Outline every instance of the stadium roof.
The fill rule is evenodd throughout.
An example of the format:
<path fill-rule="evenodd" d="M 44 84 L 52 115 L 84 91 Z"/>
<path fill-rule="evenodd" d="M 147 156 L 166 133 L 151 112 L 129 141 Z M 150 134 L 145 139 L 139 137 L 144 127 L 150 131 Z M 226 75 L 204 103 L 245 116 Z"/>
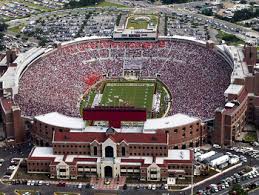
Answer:
<path fill-rule="evenodd" d="M 39 56 L 44 53 L 45 49 L 43 48 L 35 48 L 35 47 L 24 53 L 20 53 L 16 59 L 15 59 L 14 63 L 17 63 L 17 66 L 10 66 L 4 74 L 0 79 L 0 81 L 3 81 L 3 88 L 5 89 L 9 88 L 13 88 L 13 93 L 16 94 L 18 93 L 18 82 L 20 77 L 23 72 L 24 68 L 28 65 Z"/>
<path fill-rule="evenodd" d="M 175 115 L 162 118 L 154 119 L 148 119 L 144 124 L 144 131 L 147 130 L 154 130 L 170 128 L 176 127 L 184 125 L 195 122 L 195 121 L 199 121 L 200 119 L 194 117 L 190 117 L 190 116 L 184 114 L 178 113 L 179 114 L 175 114 Z"/>
<path fill-rule="evenodd" d="M 72 129 L 82 129 L 86 126 L 85 125 L 84 121 L 80 118 L 78 118 L 66 116 L 57 112 L 54 112 L 46 114 L 36 116 L 35 119 L 39 121 L 53 126 L 65 128 Z"/>
<path fill-rule="evenodd" d="M 231 94 L 235 95 L 239 95 L 241 92 L 244 86 L 243 85 L 231 84 L 229 86 L 224 93 L 224 95 Z"/>

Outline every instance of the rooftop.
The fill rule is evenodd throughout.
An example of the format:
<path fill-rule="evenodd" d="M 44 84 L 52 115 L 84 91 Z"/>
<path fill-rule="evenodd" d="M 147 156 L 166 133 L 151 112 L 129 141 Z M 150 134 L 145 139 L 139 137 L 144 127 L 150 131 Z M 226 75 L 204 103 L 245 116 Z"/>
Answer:
<path fill-rule="evenodd" d="M 30 157 L 29 155 L 29 160 L 51 160 L 53 157 L 55 163 L 64 162 L 70 164 L 70 163 L 89 164 L 95 164 L 101 160 L 101 157 L 93 157 L 86 155 L 66 155 L 64 159 L 64 155 L 53 155 L 53 148 L 51 147 L 35 147 L 32 151 Z M 178 149 L 171 149 L 173 150 L 168 150 L 168 156 L 166 157 L 156 157 L 154 162 L 160 166 L 165 165 L 168 163 L 190 163 L 192 160 L 192 154 L 191 150 L 185 149 L 186 150 Z M 153 162 L 154 158 L 151 156 L 130 156 L 126 157 L 121 157 L 123 158 L 118 157 L 117 160 L 119 162 L 123 165 L 146 165 L 151 165 Z"/>
<path fill-rule="evenodd" d="M 228 46 L 228 48 L 230 51 L 232 55 L 234 62 L 234 67 L 232 72 L 231 79 L 232 83 L 235 79 L 243 79 L 250 74 L 247 67 L 245 63 L 243 62 L 244 56 L 242 49 L 243 48 L 240 48 L 232 46 Z"/>
<path fill-rule="evenodd" d="M 109 138 L 115 142 L 115 143 L 119 143 L 124 140 L 125 142 L 132 143 L 151 143 L 156 144 L 154 143 L 166 144 L 167 142 L 167 138 L 166 134 L 162 133 L 142 134 L 144 136 L 140 136 L 142 135 L 138 133 L 116 133 L 107 135 L 106 133 L 100 132 L 102 133 L 96 132 L 61 132 L 55 131 L 53 141 L 56 142 L 92 142 L 95 140 L 99 142 L 99 143 L 103 143 L 104 142 Z"/>
<path fill-rule="evenodd" d="M 61 114 L 57 112 L 51 112 L 53 113 L 49 113 L 41 115 L 35 116 L 35 119 L 41 122 L 54 126 L 71 129 L 82 129 L 86 126 L 85 125 L 84 121 L 80 118 L 71 117 Z"/>
<path fill-rule="evenodd" d="M 53 152 L 53 148 L 51 147 L 35 147 L 32 151 L 31 156 L 30 154 L 30 158 L 55 158 L 54 162 L 58 162 L 63 160 L 64 155 L 54 155 Z"/>
<path fill-rule="evenodd" d="M 242 85 L 234 84 L 230 84 L 228 88 L 226 89 L 224 93 L 225 95 L 229 94 L 238 95 L 240 94 L 244 86 Z"/>
<path fill-rule="evenodd" d="M 197 123 L 200 119 L 193 117 L 191 117 L 187 115 L 178 113 L 174 115 L 162 118 L 154 119 L 148 119 L 144 124 L 144 131 L 161 129 L 172 128 L 184 125 L 195 122 L 197 121 Z"/>
<path fill-rule="evenodd" d="M 143 126 L 129 127 L 131 126 L 123 126 L 120 128 L 114 128 L 116 132 L 121 133 L 142 133 L 143 129 Z M 106 132 L 107 128 L 107 126 L 87 126 L 82 130 L 72 130 L 69 132 Z"/>

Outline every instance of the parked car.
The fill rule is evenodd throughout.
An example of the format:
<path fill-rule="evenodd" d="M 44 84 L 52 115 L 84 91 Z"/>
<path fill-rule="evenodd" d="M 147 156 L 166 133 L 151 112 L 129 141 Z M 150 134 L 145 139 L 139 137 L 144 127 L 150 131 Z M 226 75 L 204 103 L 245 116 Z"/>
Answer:
<path fill-rule="evenodd" d="M 124 184 L 123 186 L 123 190 L 126 190 L 127 188 L 127 184 Z"/>
<path fill-rule="evenodd" d="M 60 182 L 56 185 L 59 187 L 65 187 L 66 185 L 66 183 L 64 182 Z"/>
<path fill-rule="evenodd" d="M 28 180 L 27 183 L 28 186 L 32 185 L 31 184 L 31 180 Z"/>
<path fill-rule="evenodd" d="M 204 193 L 204 191 L 202 190 L 200 190 L 195 193 L 198 195 L 203 195 Z"/>
<path fill-rule="evenodd" d="M 78 189 L 82 189 L 82 183 L 79 183 L 78 185 Z"/>
<path fill-rule="evenodd" d="M 221 146 L 217 144 L 213 144 L 213 147 L 219 149 L 221 148 Z"/>
<path fill-rule="evenodd" d="M 35 185 L 35 181 L 33 179 L 31 182 L 31 186 L 34 186 Z"/>

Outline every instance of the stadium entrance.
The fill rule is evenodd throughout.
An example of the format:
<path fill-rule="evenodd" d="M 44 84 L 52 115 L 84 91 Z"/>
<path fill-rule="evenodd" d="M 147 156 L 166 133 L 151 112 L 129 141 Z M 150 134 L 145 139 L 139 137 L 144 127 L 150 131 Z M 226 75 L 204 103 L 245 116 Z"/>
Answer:
<path fill-rule="evenodd" d="M 105 178 L 112 178 L 112 174 L 113 176 L 112 171 L 112 167 L 110 166 L 106 166 L 104 171 L 105 173 Z"/>

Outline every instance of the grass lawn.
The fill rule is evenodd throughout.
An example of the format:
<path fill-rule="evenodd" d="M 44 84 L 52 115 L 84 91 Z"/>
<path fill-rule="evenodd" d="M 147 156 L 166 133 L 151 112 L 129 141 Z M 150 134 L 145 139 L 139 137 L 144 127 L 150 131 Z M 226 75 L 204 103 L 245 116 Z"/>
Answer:
<path fill-rule="evenodd" d="M 66 192 L 55 192 L 54 195 L 80 195 L 80 193 Z"/>
<path fill-rule="evenodd" d="M 139 83 L 133 82 L 123 82 L 117 83 L 113 82 L 109 82 L 104 86 L 103 95 L 101 101 L 101 105 L 108 106 L 134 106 L 138 108 L 147 108 L 148 112 L 152 110 L 152 106 L 153 96 L 155 88 L 155 83 L 153 82 L 143 82 Z"/>
<path fill-rule="evenodd" d="M 251 132 L 247 133 L 243 139 L 244 142 L 253 142 L 257 141 L 257 137 L 256 132 Z"/>
<path fill-rule="evenodd" d="M 218 35 L 216 37 L 220 39 L 225 41 L 226 43 L 226 44 L 230 45 L 234 45 L 236 46 L 240 44 L 244 44 L 245 43 L 244 41 L 240 39 L 236 36 L 232 34 L 227 33 L 220 30 L 219 32 L 218 30 Z"/>
<path fill-rule="evenodd" d="M 14 33 L 20 33 L 22 29 L 25 25 L 23 24 L 21 24 L 14 27 L 10 28 L 7 29 L 10 31 Z"/>
<path fill-rule="evenodd" d="M 56 179 L 52 179 L 47 175 L 49 174 L 41 174 L 31 173 L 27 173 L 27 172 L 26 168 L 23 167 L 22 169 L 20 166 L 16 173 L 14 177 L 14 179 L 23 180 L 37 180 L 54 181 L 59 181 L 61 180 L 54 178 Z M 86 177 L 88 176 L 84 177 L 81 177 L 77 179 L 77 182 L 82 182 L 86 183 L 90 182 L 90 177 Z M 68 179 L 70 180 L 65 180 L 68 181 L 76 181 L 72 179 Z"/>
<path fill-rule="evenodd" d="M 158 22 L 158 18 L 156 16 L 152 15 L 146 15 L 148 16 L 143 15 L 143 17 L 149 17 L 151 20 L 150 21 L 146 20 L 143 18 L 141 18 L 141 15 L 133 15 L 135 16 L 130 16 L 128 19 L 127 23 L 127 27 L 125 28 L 130 29 L 130 28 L 137 29 L 147 29 L 149 22 L 154 24 L 155 26 Z"/>
<path fill-rule="evenodd" d="M 170 186 L 169 190 L 176 191 L 182 190 L 183 189 L 189 186 L 187 185 L 185 186 Z"/>
<path fill-rule="evenodd" d="M 89 8 L 94 7 L 110 7 L 123 8 L 127 8 L 129 7 L 121 4 L 119 4 L 113 3 L 105 1 L 104 1 L 102 2 L 101 2 L 95 5 L 83 6 L 83 7 L 87 8 L 91 7 Z"/>
<path fill-rule="evenodd" d="M 112 7 L 123 8 L 127 8 L 128 6 L 123 5 L 109 2 L 103 1 L 104 2 L 99 2 L 101 3 L 97 4 L 97 7 Z"/>
<path fill-rule="evenodd" d="M 5 195 L 5 193 L 1 192 L 0 191 L 0 195 Z"/>
<path fill-rule="evenodd" d="M 134 20 L 134 18 L 129 18 L 128 21 L 127 25 L 127 29 L 133 28 L 134 29 L 147 29 L 148 23 L 146 20 Z"/>
<path fill-rule="evenodd" d="M 26 192 L 27 195 L 37 195 L 38 191 L 30 190 L 15 190 L 15 193 L 19 195 L 24 195 Z M 29 191 L 29 194 L 28 193 Z"/>
<path fill-rule="evenodd" d="M 16 173 L 14 177 L 14 179 L 20 179 L 35 180 L 49 180 L 49 178 L 47 174 L 30 174 L 26 172 L 26 168 L 19 167 L 19 168 Z"/>

